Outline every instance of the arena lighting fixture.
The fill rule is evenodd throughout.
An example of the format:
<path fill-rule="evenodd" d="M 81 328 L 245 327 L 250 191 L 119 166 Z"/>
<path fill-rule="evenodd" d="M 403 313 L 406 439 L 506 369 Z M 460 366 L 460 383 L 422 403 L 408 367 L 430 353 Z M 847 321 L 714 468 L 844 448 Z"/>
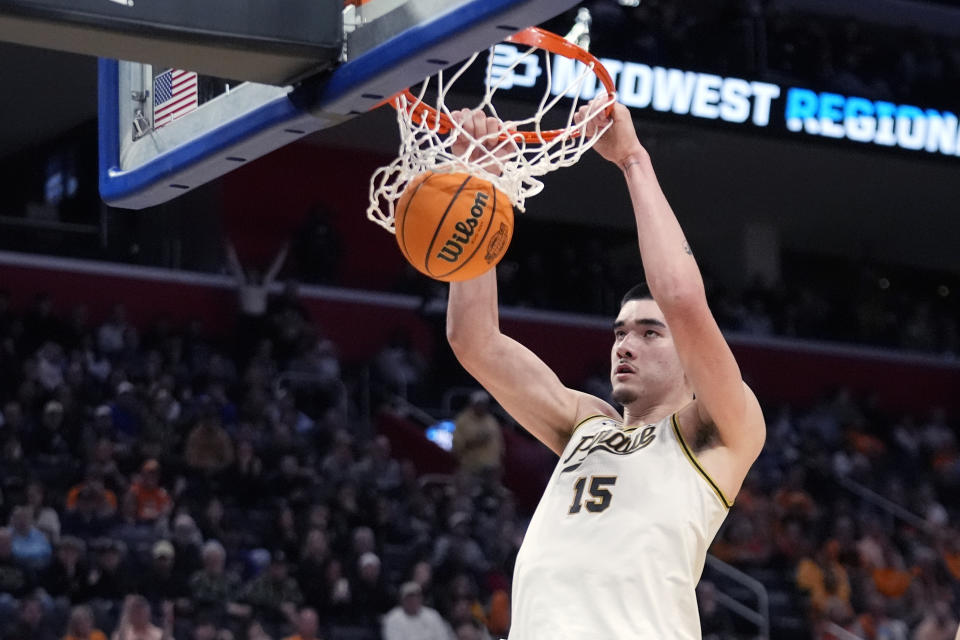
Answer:
<path fill-rule="evenodd" d="M 632 7 L 634 8 L 640 6 L 640 0 L 618 0 L 618 2 L 621 6 L 628 7 Z"/>

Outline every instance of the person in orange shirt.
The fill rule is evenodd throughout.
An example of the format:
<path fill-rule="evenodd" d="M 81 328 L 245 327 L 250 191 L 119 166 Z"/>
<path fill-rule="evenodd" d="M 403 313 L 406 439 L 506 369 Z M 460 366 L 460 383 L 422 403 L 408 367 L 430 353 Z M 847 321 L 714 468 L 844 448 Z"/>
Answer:
<path fill-rule="evenodd" d="M 107 640 L 106 635 L 101 631 L 93 627 L 94 620 L 91 609 L 87 606 L 82 605 L 73 607 L 69 618 L 66 635 L 64 636 L 64 640 Z"/>
<path fill-rule="evenodd" d="M 159 463 L 154 459 L 149 459 L 142 465 L 140 477 L 130 488 L 130 493 L 134 495 L 137 503 L 137 517 L 143 521 L 154 521 L 169 514 L 173 505 L 172 500 L 166 490 L 159 485 L 160 471 Z"/>
<path fill-rule="evenodd" d="M 297 634 L 285 638 L 285 640 L 323 640 L 318 634 L 319 626 L 318 616 L 315 610 L 306 606 L 298 613 L 296 626 L 297 628 Z"/>
<path fill-rule="evenodd" d="M 86 476 L 84 481 L 73 486 L 68 492 L 65 505 L 68 511 L 76 508 L 80 493 L 86 488 L 91 488 L 97 497 L 97 515 L 108 516 L 116 512 L 118 504 L 116 493 L 105 487 L 102 473 L 98 467 L 90 466 L 87 470 Z"/>

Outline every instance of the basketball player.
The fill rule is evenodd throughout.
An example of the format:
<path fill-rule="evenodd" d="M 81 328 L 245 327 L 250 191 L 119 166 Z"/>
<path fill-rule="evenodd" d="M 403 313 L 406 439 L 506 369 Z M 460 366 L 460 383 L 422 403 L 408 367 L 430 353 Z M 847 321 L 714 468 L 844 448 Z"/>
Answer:
<path fill-rule="evenodd" d="M 593 148 L 622 172 L 631 197 L 647 284 L 628 291 L 613 325 L 610 372 L 614 398 L 623 408 L 622 415 L 602 399 L 567 388 L 534 353 L 500 332 L 495 272 L 491 271 L 470 281 L 451 283 L 447 321 L 447 339 L 460 362 L 516 420 L 560 457 L 530 524 L 515 565 L 510 640 L 656 640 L 701 638 L 695 590 L 708 548 L 765 441 L 765 423 L 758 401 L 742 380 L 739 368 L 707 305 L 699 268 L 676 218 L 658 184 L 648 154 L 638 141 L 628 109 L 616 104 L 611 126 Z M 479 112 L 458 112 L 455 117 L 479 140 L 500 125 Z M 598 108 L 596 103 L 577 112 L 578 123 L 588 108 Z M 575 349 L 577 345 L 559 344 L 555 348 Z M 599 129 L 588 126 L 588 136 Z"/>

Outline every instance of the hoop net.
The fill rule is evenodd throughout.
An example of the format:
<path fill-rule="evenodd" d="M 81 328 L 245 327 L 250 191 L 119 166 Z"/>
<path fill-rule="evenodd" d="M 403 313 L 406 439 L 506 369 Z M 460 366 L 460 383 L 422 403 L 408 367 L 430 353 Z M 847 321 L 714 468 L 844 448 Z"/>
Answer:
<path fill-rule="evenodd" d="M 533 28 L 514 34 L 508 41 L 534 44 L 506 64 L 494 45 L 489 49 L 483 99 L 475 108 L 501 121 L 499 130 L 478 138 L 471 136 L 454 117 L 446 101 L 448 93 L 456 82 L 478 58 L 479 52 L 472 56 L 446 80 L 442 71 L 435 76 L 436 105 L 435 110 L 424 102 L 432 78 L 425 80 L 416 96 L 407 90 L 391 99 L 396 109 L 401 142 L 397 159 L 374 173 L 370 185 L 367 217 L 393 234 L 395 204 L 410 181 L 423 172 L 453 173 L 464 172 L 489 181 L 509 198 L 514 206 L 524 212 L 526 198 L 536 195 L 544 188 L 540 177 L 559 168 L 574 165 L 613 122 L 609 121 L 593 136 L 580 135 L 584 128 L 601 114 L 611 112 L 615 96 L 609 75 L 600 63 L 588 53 L 547 32 Z M 512 86 L 517 67 L 531 63 L 543 47 L 571 58 L 570 46 L 577 50 L 575 68 L 565 86 L 555 87 L 550 61 L 545 65 L 546 87 L 534 114 L 524 119 L 503 121 L 492 101 L 498 91 Z M 594 103 L 581 124 L 574 123 L 575 112 L 585 103 L 580 97 L 587 88 L 592 95 L 598 77 L 608 95 L 602 104 Z M 558 110 L 566 120 L 561 129 L 546 129 L 542 119 L 565 98 L 572 98 L 569 105 Z M 554 41 L 544 42 L 544 35 L 563 42 L 562 52 Z M 467 148 L 454 154 L 454 143 Z"/>

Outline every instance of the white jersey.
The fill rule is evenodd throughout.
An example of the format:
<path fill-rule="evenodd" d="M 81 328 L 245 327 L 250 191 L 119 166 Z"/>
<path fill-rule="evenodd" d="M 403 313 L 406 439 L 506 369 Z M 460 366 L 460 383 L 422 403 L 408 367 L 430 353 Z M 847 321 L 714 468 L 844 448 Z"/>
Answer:
<path fill-rule="evenodd" d="M 702 468 L 682 437 L 675 414 L 653 425 L 624 428 L 622 423 L 605 416 L 593 416 L 580 423 L 567 444 L 530 523 L 517 558 L 513 583 L 511 640 L 699 640 L 701 636 L 695 588 L 701 575 L 707 551 L 731 504 Z"/>

